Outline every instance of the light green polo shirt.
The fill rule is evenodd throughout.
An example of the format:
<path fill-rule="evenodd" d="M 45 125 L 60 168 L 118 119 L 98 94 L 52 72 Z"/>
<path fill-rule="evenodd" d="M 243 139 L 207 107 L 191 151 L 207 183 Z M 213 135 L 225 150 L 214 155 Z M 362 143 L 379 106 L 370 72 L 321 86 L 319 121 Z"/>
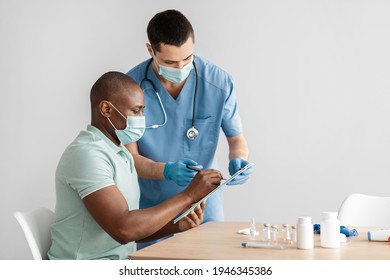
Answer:
<path fill-rule="evenodd" d="M 130 210 L 139 209 L 139 200 L 140 192 L 133 157 L 123 145 L 117 146 L 98 129 L 88 124 L 87 131 L 81 131 L 74 141 L 70 144 L 64 152 L 57 167 L 55 180 L 56 198 L 55 221 L 51 228 L 52 244 L 48 254 L 50 259 L 127 259 L 129 254 L 135 250 L 134 241 L 124 245 L 117 242 L 102 229 L 91 216 L 83 203 L 82 199 L 92 193 L 110 185 L 116 185 L 126 199 Z"/>

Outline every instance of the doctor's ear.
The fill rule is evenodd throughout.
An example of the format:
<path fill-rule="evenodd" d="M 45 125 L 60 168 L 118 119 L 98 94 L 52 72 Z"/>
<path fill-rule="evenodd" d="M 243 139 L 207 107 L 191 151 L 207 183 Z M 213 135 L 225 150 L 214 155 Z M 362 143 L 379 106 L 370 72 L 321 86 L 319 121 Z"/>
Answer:
<path fill-rule="evenodd" d="M 154 54 L 153 49 L 150 43 L 146 43 L 146 46 L 148 51 L 151 57 L 152 56 L 153 58 Z"/>
<path fill-rule="evenodd" d="M 108 102 L 109 101 L 104 100 L 99 103 L 99 111 L 105 118 L 110 117 L 111 117 L 112 108 Z"/>

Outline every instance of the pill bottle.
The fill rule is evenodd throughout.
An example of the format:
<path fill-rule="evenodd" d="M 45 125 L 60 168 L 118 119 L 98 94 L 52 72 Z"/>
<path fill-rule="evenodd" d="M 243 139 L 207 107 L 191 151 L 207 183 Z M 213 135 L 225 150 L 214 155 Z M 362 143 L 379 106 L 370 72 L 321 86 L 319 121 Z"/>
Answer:
<path fill-rule="evenodd" d="M 314 234 L 313 229 L 312 218 L 310 217 L 300 217 L 298 218 L 297 231 L 297 248 L 300 249 L 312 249 L 314 246 Z"/>
<path fill-rule="evenodd" d="M 328 248 L 336 248 L 340 247 L 340 222 L 337 218 L 338 213 L 336 212 L 323 212 L 322 215 L 322 220 L 320 226 L 320 239 L 321 247 Z"/>

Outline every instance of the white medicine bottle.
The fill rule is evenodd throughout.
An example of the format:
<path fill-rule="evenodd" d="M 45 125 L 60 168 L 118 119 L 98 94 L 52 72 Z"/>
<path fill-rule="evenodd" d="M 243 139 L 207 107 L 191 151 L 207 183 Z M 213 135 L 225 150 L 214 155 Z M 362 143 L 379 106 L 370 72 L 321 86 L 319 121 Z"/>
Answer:
<path fill-rule="evenodd" d="M 322 220 L 320 226 L 320 233 L 321 247 L 328 248 L 336 248 L 340 247 L 340 222 L 337 218 L 338 213 L 336 212 L 323 212 L 322 215 Z"/>
<path fill-rule="evenodd" d="M 300 217 L 298 218 L 297 231 L 297 248 L 300 249 L 312 249 L 314 246 L 314 233 L 313 229 L 312 218 L 310 217 Z"/>

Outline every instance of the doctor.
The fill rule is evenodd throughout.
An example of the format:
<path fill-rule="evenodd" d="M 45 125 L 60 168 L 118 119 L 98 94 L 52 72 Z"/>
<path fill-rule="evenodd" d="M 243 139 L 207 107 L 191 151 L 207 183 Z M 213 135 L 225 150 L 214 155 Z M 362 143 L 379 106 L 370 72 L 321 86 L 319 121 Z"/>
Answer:
<path fill-rule="evenodd" d="M 237 103 L 232 79 L 229 74 L 209 61 L 197 55 L 194 51 L 194 32 L 191 24 L 185 16 L 176 10 L 166 10 L 155 15 L 150 21 L 147 28 L 147 33 L 149 41 L 146 46 L 151 58 L 143 62 L 131 70 L 127 74 L 139 84 L 145 93 L 145 112 L 147 129 L 142 139 L 136 143 L 132 143 L 126 146 L 133 155 L 139 178 L 141 193 L 140 208 L 145 208 L 153 206 L 167 199 L 181 191 L 187 186 L 196 173 L 185 166 L 189 165 L 207 168 L 218 168 L 215 154 L 221 127 L 227 139 L 229 146 L 229 173 L 233 174 L 240 168 L 247 164 L 248 152 L 247 142 L 244 137 L 240 118 L 237 109 Z M 204 221 L 222 221 L 224 217 L 222 192 L 218 191 L 207 200 L 204 217 Z M 231 184 L 242 184 L 246 182 L 253 169 L 249 169 L 236 178 Z M 138 244 L 138 248 L 143 248 L 149 244 Z"/>

